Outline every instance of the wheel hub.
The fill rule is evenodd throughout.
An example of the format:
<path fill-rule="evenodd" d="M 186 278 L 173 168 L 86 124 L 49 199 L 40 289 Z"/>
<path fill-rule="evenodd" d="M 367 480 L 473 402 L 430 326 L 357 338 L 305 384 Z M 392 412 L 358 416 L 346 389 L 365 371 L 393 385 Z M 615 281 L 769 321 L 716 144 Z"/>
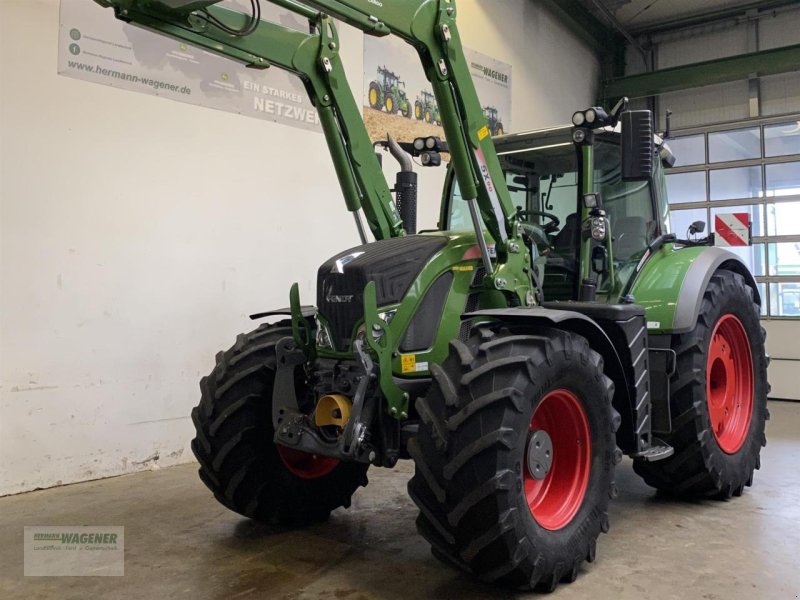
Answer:
<path fill-rule="evenodd" d="M 588 485 L 591 468 L 591 436 L 587 415 L 578 397 L 570 390 L 559 388 L 548 393 L 541 399 L 532 416 L 529 431 L 528 443 L 524 453 L 525 465 L 523 473 L 525 498 L 533 517 L 540 526 L 549 530 L 559 530 L 571 522 L 582 505 Z"/>
<path fill-rule="evenodd" d="M 728 454 L 736 453 L 745 443 L 753 411 L 753 363 L 749 340 L 741 322 L 734 314 L 726 314 L 720 318 L 713 330 L 709 346 L 706 368 L 706 393 L 711 430 L 721 449 Z"/>
<path fill-rule="evenodd" d="M 542 429 L 531 432 L 528 443 L 527 460 L 528 471 L 532 478 L 536 480 L 543 480 L 549 472 L 552 465 L 553 457 L 553 444 L 549 434 Z"/>

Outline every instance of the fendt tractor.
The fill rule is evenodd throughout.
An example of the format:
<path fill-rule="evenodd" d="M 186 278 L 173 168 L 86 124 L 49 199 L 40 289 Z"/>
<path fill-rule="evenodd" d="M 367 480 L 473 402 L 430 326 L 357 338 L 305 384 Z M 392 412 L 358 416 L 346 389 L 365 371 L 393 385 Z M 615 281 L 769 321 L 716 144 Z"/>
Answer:
<path fill-rule="evenodd" d="M 388 114 L 393 115 L 399 111 L 404 117 L 411 118 L 411 105 L 405 90 L 405 84 L 394 72 L 390 71 L 384 66 L 377 69 L 379 79 L 369 83 L 368 99 L 370 107 L 377 110 L 385 109 Z"/>
<path fill-rule="evenodd" d="M 461 47 L 454 0 L 270 0 L 309 19 L 309 33 L 261 20 L 259 0 L 249 15 L 216 6 L 218 0 L 95 0 L 126 21 L 222 55 L 256 69 L 275 66 L 300 76 L 318 113 L 348 210 L 352 212 L 363 244 L 330 257 L 318 270 L 316 306 L 301 303 L 297 283 L 290 289 L 288 308 L 260 312 L 253 319 L 270 319 L 218 354 L 213 372 L 201 381 L 202 398 L 191 414 L 197 434 L 192 443 L 203 481 L 223 505 L 247 517 L 288 526 L 323 520 L 366 483 L 369 466 L 393 467 L 401 459 L 414 459 L 415 471 L 407 490 L 419 509 L 417 527 L 439 558 L 486 581 L 521 588 L 551 589 L 575 579 L 583 562 L 595 560 L 597 537 L 609 529 L 608 504 L 616 495 L 615 468 L 625 454 L 650 486 L 678 496 L 730 498 L 751 484 L 765 437 L 767 360 L 759 317 L 760 296 L 753 277 L 738 257 L 701 239 L 681 239 L 670 230 L 664 171 L 674 160 L 649 111 L 630 110 L 624 98 L 609 112 L 596 107 L 574 113 L 572 127 L 493 139 Z M 343 71 L 333 17 L 374 36 L 397 35 L 416 50 L 439 107 L 446 140 L 422 138 L 412 143 L 426 165 L 446 148 L 450 158 L 438 230 L 414 234 L 415 203 L 405 167 L 400 208 L 391 194 Z M 398 142 L 386 141 L 395 156 L 403 154 Z"/>
<path fill-rule="evenodd" d="M 439 125 L 441 121 L 437 104 L 432 93 L 426 90 L 422 90 L 417 98 L 415 102 L 415 116 L 417 120 L 424 120 L 424 122 Z"/>

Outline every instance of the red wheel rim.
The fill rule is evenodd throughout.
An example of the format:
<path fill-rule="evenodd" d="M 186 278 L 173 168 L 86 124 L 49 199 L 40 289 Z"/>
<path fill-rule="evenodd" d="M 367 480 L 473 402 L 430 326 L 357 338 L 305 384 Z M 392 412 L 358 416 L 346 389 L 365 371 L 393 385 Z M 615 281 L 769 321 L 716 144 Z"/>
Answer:
<path fill-rule="evenodd" d="M 524 486 L 527 503 L 534 518 L 540 526 L 551 531 L 561 529 L 572 520 L 582 504 L 588 486 L 591 458 L 591 441 L 589 425 L 584 409 L 576 395 L 566 389 L 558 389 L 548 393 L 541 401 L 534 412 L 529 429 L 533 431 L 544 430 L 552 443 L 552 464 L 543 479 L 535 479 L 529 471 L 526 452 L 524 475 Z"/>
<path fill-rule="evenodd" d="M 732 314 L 725 314 L 715 325 L 710 341 L 706 369 L 706 383 L 707 401 L 711 428 L 719 446 L 726 453 L 733 454 L 741 448 L 747 437 L 753 409 L 753 388 L 752 357 L 748 336 L 740 320 Z"/>
<path fill-rule="evenodd" d="M 295 475 L 303 479 L 314 479 L 322 477 L 333 471 L 338 465 L 340 461 L 336 458 L 314 455 L 281 445 L 276 445 L 278 453 L 282 461 L 288 470 Z"/>

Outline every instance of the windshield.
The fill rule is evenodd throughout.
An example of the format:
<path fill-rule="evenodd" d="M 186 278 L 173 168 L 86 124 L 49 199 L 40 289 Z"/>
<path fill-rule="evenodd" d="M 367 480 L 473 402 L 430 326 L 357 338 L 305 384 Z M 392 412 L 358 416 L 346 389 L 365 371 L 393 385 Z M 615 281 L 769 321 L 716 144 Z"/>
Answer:
<path fill-rule="evenodd" d="M 576 148 L 571 141 L 519 150 L 498 151 L 513 204 L 520 210 L 531 245 L 535 245 L 540 263 L 544 264 L 544 279 L 545 297 L 549 299 L 569 299 L 574 297 L 579 270 L 578 257 L 581 230 Z M 615 282 L 602 282 L 600 290 L 620 289 L 627 282 L 647 246 L 659 233 L 653 206 L 649 182 L 626 182 L 621 179 L 620 152 L 618 144 L 599 140 L 595 145 L 595 189 L 601 193 L 612 231 L 612 249 L 617 278 Z M 462 201 L 457 184 L 454 180 L 447 228 L 453 230 L 473 230 L 467 205 Z"/>

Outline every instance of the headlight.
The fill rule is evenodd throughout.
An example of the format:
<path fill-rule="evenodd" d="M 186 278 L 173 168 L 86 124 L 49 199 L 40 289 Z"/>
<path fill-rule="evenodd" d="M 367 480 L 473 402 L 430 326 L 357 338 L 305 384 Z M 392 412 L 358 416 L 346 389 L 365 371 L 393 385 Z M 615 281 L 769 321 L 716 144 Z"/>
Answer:
<path fill-rule="evenodd" d="M 576 126 L 582 126 L 585 121 L 585 117 L 584 112 L 580 111 L 575 113 L 574 114 L 572 118 L 572 123 Z"/>
<path fill-rule="evenodd" d="M 587 123 L 591 124 L 595 122 L 597 118 L 597 114 L 595 110 L 594 109 L 590 109 L 585 112 L 585 119 Z"/>
<path fill-rule="evenodd" d="M 392 309 L 378 313 L 378 317 L 388 324 L 390 324 L 398 309 Z M 385 333 L 383 329 L 376 325 L 373 327 L 372 334 L 373 338 L 377 340 L 383 337 L 384 333 Z M 356 337 L 366 336 L 366 329 L 365 324 L 362 323 L 357 330 Z"/>
<path fill-rule="evenodd" d="M 414 148 L 415 150 L 420 151 L 424 150 L 426 141 L 425 138 L 416 138 L 413 143 Z"/>
<path fill-rule="evenodd" d="M 330 335 L 326 327 L 322 323 L 318 323 L 318 328 L 316 334 L 316 347 L 321 348 L 332 349 L 332 343 Z"/>
<path fill-rule="evenodd" d="M 386 322 L 388 324 L 390 324 L 396 313 L 398 309 L 392 309 L 378 314 L 379 318 Z"/>
<path fill-rule="evenodd" d="M 603 241 L 606 236 L 606 219 L 602 217 L 593 217 L 591 220 L 591 232 L 592 238 L 598 241 Z"/>
<path fill-rule="evenodd" d="M 575 129 L 573 132 L 573 141 L 576 143 L 582 143 L 586 138 L 586 130 L 582 129 Z"/>

